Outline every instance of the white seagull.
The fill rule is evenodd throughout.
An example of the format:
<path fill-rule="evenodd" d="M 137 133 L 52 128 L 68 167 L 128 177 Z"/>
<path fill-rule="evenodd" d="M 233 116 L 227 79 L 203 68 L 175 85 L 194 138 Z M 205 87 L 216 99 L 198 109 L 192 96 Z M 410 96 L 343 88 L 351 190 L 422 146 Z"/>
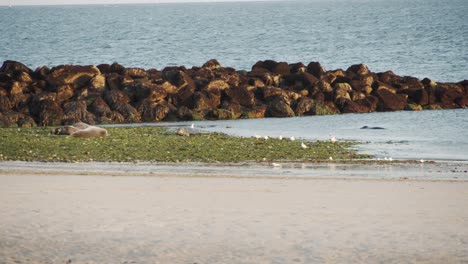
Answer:
<path fill-rule="evenodd" d="M 295 137 L 293 136 L 291 137 L 290 138 L 291 141 L 295 141 Z"/>
<path fill-rule="evenodd" d="M 281 134 L 278 139 L 281 140 L 283 139 L 283 136 Z"/>
<path fill-rule="evenodd" d="M 192 129 L 194 129 L 194 123 L 192 123 L 191 126 Z"/>
<path fill-rule="evenodd" d="M 305 142 L 301 142 L 301 146 L 303 149 L 307 149 L 309 147 L 305 144 L 303 143 Z"/>

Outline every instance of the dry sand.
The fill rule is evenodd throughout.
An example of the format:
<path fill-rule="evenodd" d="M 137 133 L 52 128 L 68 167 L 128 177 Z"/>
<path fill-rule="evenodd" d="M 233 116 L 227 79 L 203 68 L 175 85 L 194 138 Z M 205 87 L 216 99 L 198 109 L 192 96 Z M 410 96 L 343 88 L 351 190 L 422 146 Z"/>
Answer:
<path fill-rule="evenodd" d="M 2 170 L 0 176 L 0 263 L 231 263 L 468 263 L 468 181 L 442 181 L 355 179 L 351 180 L 307 178 L 203 177 L 128 176 L 64 175 L 45 173 L 27 174 Z"/>

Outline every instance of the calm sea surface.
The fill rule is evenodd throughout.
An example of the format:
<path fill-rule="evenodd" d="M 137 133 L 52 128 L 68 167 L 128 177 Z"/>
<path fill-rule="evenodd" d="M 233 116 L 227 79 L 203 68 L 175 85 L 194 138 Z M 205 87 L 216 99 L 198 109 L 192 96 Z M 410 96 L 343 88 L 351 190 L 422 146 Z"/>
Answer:
<path fill-rule="evenodd" d="M 73 6 L 17 6 L 0 8 L 0 61 L 9 59 L 20 61 L 33 68 L 44 65 L 120 63 L 126 66 L 160 69 L 169 65 L 200 66 L 209 59 L 216 58 L 225 66 L 248 70 L 258 60 L 272 59 L 290 62 L 302 62 L 319 61 L 328 69 L 346 68 L 353 64 L 365 63 L 375 72 L 391 70 L 400 75 L 409 75 L 421 78 L 428 77 L 437 81 L 458 81 L 468 78 L 468 0 L 313 0 L 268 2 L 165 4 Z"/>
<path fill-rule="evenodd" d="M 421 78 L 428 77 L 437 81 L 459 81 L 468 78 L 468 1 L 464 0 L 314 0 L 269 2 L 118 5 L 75 6 L 17 6 L 0 8 L 0 60 L 18 60 L 33 68 L 44 65 L 119 63 L 127 67 L 160 68 L 173 65 L 199 66 L 211 58 L 217 58 L 222 65 L 248 70 L 256 61 L 268 59 L 291 62 L 320 61 L 327 69 L 346 68 L 355 63 L 365 63 L 375 72 L 391 70 L 400 75 L 409 75 Z M 236 135 L 249 136 L 256 134 L 272 136 L 293 136 L 309 140 L 328 139 L 330 134 L 340 139 L 370 142 L 361 146 L 362 151 L 375 154 L 379 157 L 468 160 L 468 109 L 450 111 L 403 112 L 273 119 L 206 122 L 196 124 L 212 131 L 222 131 Z M 384 127 L 384 130 L 361 130 L 363 125 Z"/>

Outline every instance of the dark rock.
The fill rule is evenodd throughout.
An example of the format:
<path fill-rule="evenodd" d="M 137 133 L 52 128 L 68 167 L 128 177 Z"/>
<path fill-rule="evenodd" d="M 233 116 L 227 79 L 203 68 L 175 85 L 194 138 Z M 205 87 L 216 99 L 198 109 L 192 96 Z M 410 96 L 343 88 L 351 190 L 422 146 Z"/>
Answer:
<path fill-rule="evenodd" d="M 408 89 L 403 92 L 404 93 L 408 95 L 408 99 L 409 101 L 422 106 L 429 104 L 429 98 L 428 94 L 424 88 L 418 88 L 414 89 Z"/>
<path fill-rule="evenodd" d="M 62 85 L 56 88 L 56 101 L 60 104 L 70 99 L 74 94 L 73 87 L 72 89 L 71 85 Z"/>
<path fill-rule="evenodd" d="M 290 104 L 285 98 L 281 97 L 276 97 L 271 101 L 269 102 L 267 112 L 268 116 L 275 117 L 292 117 L 296 115 L 290 106 Z"/>
<path fill-rule="evenodd" d="M 2 67 L 0 68 L 0 72 L 6 73 L 9 74 L 14 74 L 12 75 L 22 72 L 26 73 L 32 76 L 33 72 L 30 68 L 19 62 L 15 61 L 7 60 L 8 61 L 4 61 Z"/>
<path fill-rule="evenodd" d="M 397 82 L 400 78 L 400 77 L 396 75 L 396 74 L 391 71 L 385 71 L 387 72 L 379 73 L 377 74 L 378 78 L 379 78 L 380 82 L 384 83 L 388 83 L 389 84 Z"/>
<path fill-rule="evenodd" d="M 45 66 L 41 66 L 41 67 L 36 68 L 35 72 L 34 70 L 34 75 L 36 79 L 38 79 L 45 80 L 50 71 L 49 67 Z"/>
<path fill-rule="evenodd" d="M 124 122 L 129 123 L 140 123 L 141 121 L 141 116 L 135 108 L 129 104 L 121 104 L 114 109 L 124 117 Z"/>
<path fill-rule="evenodd" d="M 377 109 L 377 107 L 379 100 L 378 98 L 374 96 L 369 95 L 362 99 L 355 100 L 355 103 L 367 107 L 369 110 L 369 112 L 375 112 Z"/>
<path fill-rule="evenodd" d="M 181 120 L 192 120 L 192 110 L 185 106 L 182 106 L 178 108 L 176 114 L 177 118 Z"/>
<path fill-rule="evenodd" d="M 125 69 L 125 67 L 117 63 L 113 63 L 110 67 L 110 71 L 113 73 L 115 73 L 120 75 L 124 75 Z"/>
<path fill-rule="evenodd" d="M 147 74 L 145 70 L 141 68 L 126 68 L 124 71 L 124 75 L 127 75 L 133 78 L 143 78 L 147 76 Z"/>
<path fill-rule="evenodd" d="M 405 106 L 407 103 L 406 101 L 408 96 L 404 94 L 396 94 L 391 92 L 387 89 L 380 89 L 376 91 L 375 90 L 375 95 L 379 100 L 377 111 L 395 111 L 404 110 Z"/>
<path fill-rule="evenodd" d="M 104 93 L 104 99 L 111 108 L 115 110 L 117 107 L 128 104 L 130 101 L 130 99 L 128 95 L 122 91 L 118 90 L 109 90 Z"/>
<path fill-rule="evenodd" d="M 342 113 L 365 113 L 370 112 L 369 109 L 369 107 L 365 105 L 357 103 L 348 99 L 342 98 L 336 102 L 336 104 Z"/>
<path fill-rule="evenodd" d="M 242 113 L 242 107 L 238 102 L 228 101 L 223 101 L 221 107 L 221 109 L 227 110 L 231 113 L 232 119 L 236 119 L 241 117 Z"/>
<path fill-rule="evenodd" d="M 47 99 L 40 101 L 40 106 L 39 113 L 37 117 L 38 118 L 38 122 L 37 123 L 41 126 L 56 126 L 61 124 L 63 119 L 64 115 L 62 108 L 53 100 Z"/>
<path fill-rule="evenodd" d="M 0 112 L 6 112 L 12 110 L 13 106 L 14 106 L 12 102 L 10 101 L 9 97 L 5 96 L 0 96 Z"/>
<path fill-rule="evenodd" d="M 225 90 L 227 97 L 233 101 L 238 102 L 241 106 L 248 107 L 252 107 L 255 103 L 255 97 L 253 92 L 248 89 L 248 86 L 244 85 L 242 85 L 237 87 L 233 87 L 230 89 Z"/>
<path fill-rule="evenodd" d="M 249 109 L 247 109 L 243 112 L 242 117 L 247 118 L 264 118 L 267 110 L 267 106 L 265 105 L 255 105 Z"/>
<path fill-rule="evenodd" d="M 223 109 L 216 109 L 212 111 L 212 113 L 213 117 L 218 120 L 223 120 L 236 119 L 235 115 L 234 114 L 231 110 Z"/>
<path fill-rule="evenodd" d="M 346 71 L 354 73 L 354 74 L 362 76 L 363 75 L 367 75 L 369 72 L 369 70 L 367 66 L 363 64 L 357 64 L 349 67 Z"/>
<path fill-rule="evenodd" d="M 186 106 L 192 108 L 193 108 L 193 96 L 195 92 L 195 86 L 194 84 L 192 85 L 188 84 L 179 89 L 178 91 L 173 98 L 174 98 L 174 102 L 177 107 Z"/>
<path fill-rule="evenodd" d="M 200 110 L 204 109 L 211 110 L 218 108 L 221 103 L 221 96 L 220 92 L 215 93 L 217 92 L 199 91 L 201 92 L 195 92 L 193 99 L 194 103 L 194 109 L 196 110 Z"/>
<path fill-rule="evenodd" d="M 202 65 L 202 68 L 210 70 L 218 69 L 221 68 L 221 64 L 215 59 L 212 59 L 208 61 Z"/>
<path fill-rule="evenodd" d="M 297 116 L 308 115 L 306 114 L 311 114 L 310 112 L 312 109 L 314 104 L 314 100 L 307 97 L 302 97 L 297 104 L 295 109 L 295 113 Z"/>
<path fill-rule="evenodd" d="M 7 111 L 3 112 L 0 112 L 0 127 L 9 127 L 16 126 L 18 122 L 24 115 L 21 113 L 16 112 L 12 111 Z"/>
<path fill-rule="evenodd" d="M 297 62 L 299 63 L 293 63 L 289 64 L 290 72 L 294 74 L 299 73 L 303 73 L 307 71 L 307 67 L 301 62 Z"/>
<path fill-rule="evenodd" d="M 269 100 L 270 98 L 277 97 L 282 97 L 286 98 L 288 97 L 286 91 L 278 87 L 268 86 L 265 87 L 260 89 L 262 96 L 260 97 L 264 100 Z"/>
<path fill-rule="evenodd" d="M 87 110 L 87 105 L 85 101 L 72 101 L 74 102 L 69 102 L 64 104 L 63 108 L 64 112 L 64 116 L 65 122 L 63 123 L 72 123 L 83 122 L 91 125 L 95 124 L 95 116 Z"/>
<path fill-rule="evenodd" d="M 106 83 L 108 88 L 112 90 L 118 90 L 122 88 L 123 87 L 122 82 L 122 76 L 116 73 L 111 73 L 106 76 Z"/>
<path fill-rule="evenodd" d="M 310 62 L 307 67 L 307 72 L 314 75 L 315 77 L 320 79 L 321 77 L 326 71 L 322 65 L 318 62 Z"/>
<path fill-rule="evenodd" d="M 167 102 L 164 101 L 156 102 L 145 99 L 139 105 L 137 109 L 141 116 L 143 122 L 156 122 L 164 120 L 172 110 L 170 106 Z"/>
<path fill-rule="evenodd" d="M 452 83 L 439 83 L 437 88 L 440 105 L 443 109 L 450 109 L 462 107 L 460 104 L 463 104 L 464 92 L 464 87 L 458 84 Z"/>
<path fill-rule="evenodd" d="M 91 111 L 95 116 L 100 117 L 110 117 L 112 113 L 112 111 L 108 105 L 101 96 L 97 96 L 93 102 L 89 105 L 89 111 Z"/>
<path fill-rule="evenodd" d="M 29 128 L 37 126 L 34 120 L 31 116 L 27 115 L 23 115 L 25 116 L 20 117 L 18 121 L 17 120 L 18 127 L 25 128 Z"/>

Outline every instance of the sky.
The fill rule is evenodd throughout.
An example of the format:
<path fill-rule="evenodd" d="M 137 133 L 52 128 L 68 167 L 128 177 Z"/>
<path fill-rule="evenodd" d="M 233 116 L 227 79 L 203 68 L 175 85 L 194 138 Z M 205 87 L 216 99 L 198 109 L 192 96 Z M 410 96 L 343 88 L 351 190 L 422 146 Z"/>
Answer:
<path fill-rule="evenodd" d="M 245 2 L 254 0 L 0 0 L 0 6 L 15 5 L 52 5 L 75 4 L 111 4 L 134 3 L 165 3 L 186 2 L 214 2 L 237 1 L 241 1 Z"/>

